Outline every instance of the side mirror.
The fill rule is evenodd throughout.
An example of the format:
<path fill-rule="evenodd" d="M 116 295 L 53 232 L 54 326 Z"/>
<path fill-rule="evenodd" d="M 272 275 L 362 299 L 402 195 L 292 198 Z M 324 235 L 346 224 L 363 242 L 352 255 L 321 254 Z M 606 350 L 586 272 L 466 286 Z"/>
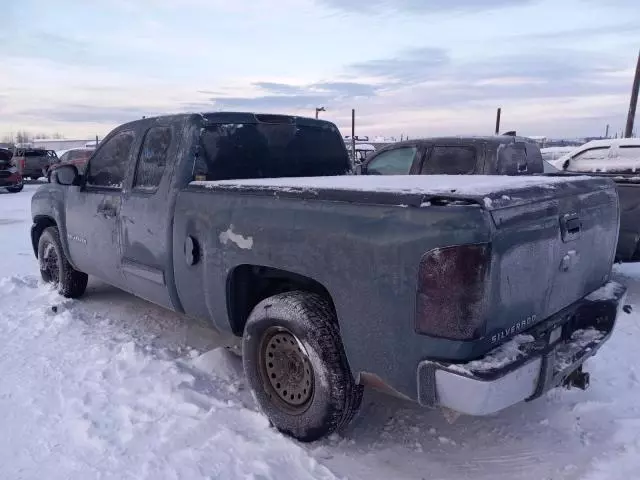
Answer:
<path fill-rule="evenodd" d="M 77 169 L 76 165 L 66 164 L 58 166 L 51 171 L 51 177 L 52 183 L 68 186 L 75 185 L 79 185 L 80 176 Z"/>
<path fill-rule="evenodd" d="M 564 163 L 563 162 L 562 169 L 566 171 L 569 168 L 570 160 L 566 160 Z"/>

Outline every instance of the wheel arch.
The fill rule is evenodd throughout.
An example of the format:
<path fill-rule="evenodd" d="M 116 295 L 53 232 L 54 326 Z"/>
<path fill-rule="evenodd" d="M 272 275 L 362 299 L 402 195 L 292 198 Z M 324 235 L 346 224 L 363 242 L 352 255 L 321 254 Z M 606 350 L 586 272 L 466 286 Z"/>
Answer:
<path fill-rule="evenodd" d="M 31 238 L 32 246 L 34 253 L 37 259 L 38 253 L 38 245 L 40 237 L 46 228 L 53 227 L 58 227 L 57 223 L 52 217 L 45 215 L 39 215 L 34 218 L 33 223 L 31 230 Z"/>
<path fill-rule="evenodd" d="M 231 331 L 237 336 L 242 336 L 246 322 L 253 308 L 261 301 L 273 295 L 290 291 L 299 290 L 319 294 L 328 300 L 335 315 L 336 309 L 333 298 L 327 288 L 320 282 L 312 278 L 293 272 L 270 267 L 248 264 L 243 264 L 235 267 L 228 275 L 226 283 L 226 295 L 227 313 Z"/>

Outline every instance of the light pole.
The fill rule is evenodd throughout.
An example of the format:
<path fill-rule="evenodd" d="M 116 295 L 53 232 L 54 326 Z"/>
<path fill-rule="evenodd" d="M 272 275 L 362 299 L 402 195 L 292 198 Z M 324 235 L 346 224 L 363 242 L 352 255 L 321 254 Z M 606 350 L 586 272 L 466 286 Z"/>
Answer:
<path fill-rule="evenodd" d="M 315 118 L 318 119 L 319 113 L 320 112 L 324 112 L 326 111 L 325 107 L 316 107 L 315 110 Z"/>

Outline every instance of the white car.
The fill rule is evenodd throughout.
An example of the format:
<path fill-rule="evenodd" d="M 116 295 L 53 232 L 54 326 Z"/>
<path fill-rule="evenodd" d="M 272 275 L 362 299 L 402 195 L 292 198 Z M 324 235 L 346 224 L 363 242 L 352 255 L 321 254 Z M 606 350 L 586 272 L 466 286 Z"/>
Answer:
<path fill-rule="evenodd" d="M 615 139 L 595 140 L 587 143 L 568 154 L 550 163 L 559 169 L 576 172 L 629 173 L 640 172 L 640 138 L 626 138 L 624 139 Z"/>
<path fill-rule="evenodd" d="M 580 147 L 574 146 L 547 147 L 540 149 L 543 160 L 548 162 L 552 162 L 574 151 Z"/>

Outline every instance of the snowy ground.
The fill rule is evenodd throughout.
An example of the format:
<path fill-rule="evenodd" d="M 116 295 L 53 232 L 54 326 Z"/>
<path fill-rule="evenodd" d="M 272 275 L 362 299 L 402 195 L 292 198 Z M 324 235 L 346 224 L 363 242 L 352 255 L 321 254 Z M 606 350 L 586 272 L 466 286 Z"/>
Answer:
<path fill-rule="evenodd" d="M 462 418 L 449 425 L 439 413 L 367 391 L 361 414 L 350 430 L 313 445 L 301 445 L 271 430 L 246 390 L 239 360 L 216 347 L 215 336 L 175 315 L 93 280 L 83 300 L 66 301 L 39 283 L 37 267 L 29 242 L 29 199 L 37 186 L 27 186 L 21 194 L 0 194 L 0 479 L 261 479 L 416 479 L 469 480 L 567 479 L 602 480 L 635 478 L 640 467 L 640 369 L 636 355 L 640 341 L 639 314 L 623 315 L 612 339 L 590 363 L 592 386 L 587 392 L 557 390 L 534 402 L 520 405 L 488 418 Z M 617 277 L 630 287 L 628 300 L 640 313 L 640 265 L 617 268 Z"/>

